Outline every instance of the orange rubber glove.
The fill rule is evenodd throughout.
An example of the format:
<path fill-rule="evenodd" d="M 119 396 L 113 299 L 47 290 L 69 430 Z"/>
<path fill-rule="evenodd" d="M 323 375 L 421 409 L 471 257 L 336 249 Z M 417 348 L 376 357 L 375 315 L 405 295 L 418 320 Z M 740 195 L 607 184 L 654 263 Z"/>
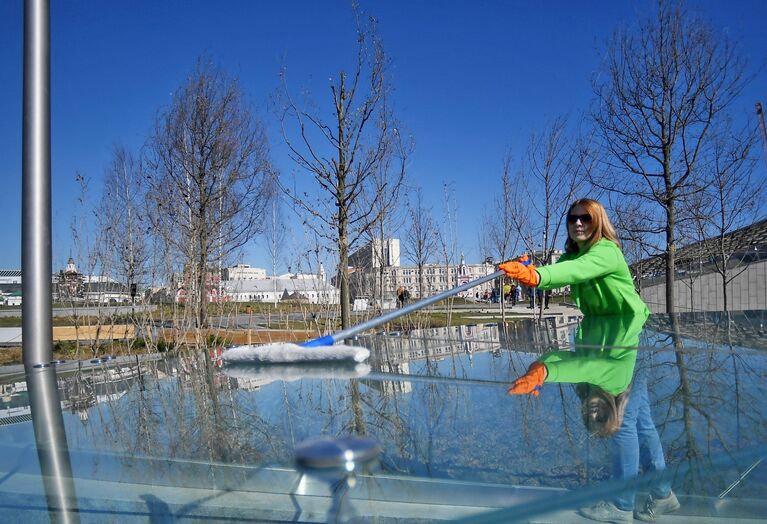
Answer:
<path fill-rule="evenodd" d="M 538 396 L 540 387 L 542 386 L 547 375 L 547 369 L 544 363 L 538 362 L 534 362 L 529 367 L 526 373 L 515 380 L 511 387 L 509 387 L 507 391 L 509 395 L 530 393 L 534 396 Z"/>
<path fill-rule="evenodd" d="M 498 267 L 505 272 L 507 277 L 518 280 L 519 282 L 528 287 L 536 287 L 540 280 L 539 276 L 535 270 L 535 265 L 530 262 L 526 254 L 516 260 L 501 263 Z"/>

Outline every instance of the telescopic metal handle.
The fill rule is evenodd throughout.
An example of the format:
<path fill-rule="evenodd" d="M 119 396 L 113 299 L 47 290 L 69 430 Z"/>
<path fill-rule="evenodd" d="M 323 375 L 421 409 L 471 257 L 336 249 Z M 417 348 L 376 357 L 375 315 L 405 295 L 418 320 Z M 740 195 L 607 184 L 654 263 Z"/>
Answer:
<path fill-rule="evenodd" d="M 305 347 L 322 346 L 332 345 L 339 341 L 349 338 L 366 330 L 383 324 L 400 317 L 416 311 L 429 305 L 504 275 L 504 271 L 499 270 L 487 275 L 429 297 L 423 299 L 410 305 L 394 310 L 378 317 L 366 321 L 342 331 L 306 342 L 300 345 Z"/>

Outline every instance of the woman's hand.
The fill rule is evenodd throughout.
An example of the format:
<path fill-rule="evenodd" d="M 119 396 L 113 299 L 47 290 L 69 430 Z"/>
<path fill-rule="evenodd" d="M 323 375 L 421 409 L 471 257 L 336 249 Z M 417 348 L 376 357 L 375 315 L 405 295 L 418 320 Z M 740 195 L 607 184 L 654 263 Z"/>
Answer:
<path fill-rule="evenodd" d="M 542 386 L 547 375 L 547 369 L 545 364 L 536 361 L 530 365 L 526 373 L 515 380 L 511 387 L 506 391 L 511 395 L 518 394 L 526 394 L 530 393 L 534 396 L 538 396 L 540 387 Z"/>
<path fill-rule="evenodd" d="M 535 270 L 535 266 L 528 261 L 527 265 L 523 262 L 515 260 L 502 263 L 497 267 L 505 272 L 507 277 L 518 280 L 519 282 L 528 287 L 536 287 L 540 280 L 539 276 Z M 527 260 L 525 255 L 519 259 L 524 258 Z"/>

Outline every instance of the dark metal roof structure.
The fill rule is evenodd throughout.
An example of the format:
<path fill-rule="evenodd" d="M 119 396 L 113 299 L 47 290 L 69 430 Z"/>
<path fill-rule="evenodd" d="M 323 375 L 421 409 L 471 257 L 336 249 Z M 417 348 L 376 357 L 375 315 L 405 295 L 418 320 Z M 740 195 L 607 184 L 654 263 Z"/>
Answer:
<path fill-rule="evenodd" d="M 729 252 L 737 254 L 741 263 L 750 263 L 760 260 L 767 259 L 767 219 L 763 219 L 750 225 L 727 234 L 723 238 L 725 249 Z M 696 265 L 700 263 L 707 264 L 711 262 L 711 258 L 715 255 L 712 250 L 712 243 L 719 240 L 714 238 L 704 240 L 687 245 L 677 250 L 676 255 L 676 264 L 680 269 L 685 265 Z M 643 274 L 657 274 L 665 271 L 665 255 L 659 255 L 644 259 L 631 265 L 631 269 L 635 272 L 640 267 Z"/>

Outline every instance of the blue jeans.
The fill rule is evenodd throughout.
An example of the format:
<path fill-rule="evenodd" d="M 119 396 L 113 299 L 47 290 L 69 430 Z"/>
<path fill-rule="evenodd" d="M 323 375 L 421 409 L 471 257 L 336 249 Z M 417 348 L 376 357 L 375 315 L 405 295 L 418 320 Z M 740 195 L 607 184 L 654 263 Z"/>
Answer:
<path fill-rule="evenodd" d="M 611 448 L 613 459 L 612 478 L 618 480 L 629 480 L 637 477 L 641 468 L 644 474 L 659 473 L 665 470 L 665 461 L 659 436 L 651 416 L 646 377 L 649 355 L 640 353 L 637 359 L 635 374 L 621 427 L 611 440 Z M 635 506 L 635 489 L 627 489 L 619 494 L 614 503 L 620 510 L 633 511 Z M 670 481 L 664 476 L 657 484 L 651 487 L 650 494 L 656 498 L 663 498 L 668 496 L 671 490 Z"/>

